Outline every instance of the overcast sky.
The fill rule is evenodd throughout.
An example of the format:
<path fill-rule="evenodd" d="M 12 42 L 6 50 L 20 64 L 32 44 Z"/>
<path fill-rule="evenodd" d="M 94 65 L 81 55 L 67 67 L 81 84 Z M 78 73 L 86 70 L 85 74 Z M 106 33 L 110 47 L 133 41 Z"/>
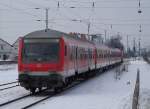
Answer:
<path fill-rule="evenodd" d="M 142 14 L 138 14 L 138 9 L 139 0 L 5 0 L 0 0 L 0 37 L 5 40 L 12 44 L 18 37 L 23 36 L 28 33 L 37 30 L 45 28 L 45 21 L 44 23 L 45 15 L 45 8 L 49 8 L 49 28 L 59 30 L 65 32 L 76 32 L 87 33 L 87 25 L 89 21 L 91 24 L 90 33 L 99 33 L 104 34 L 104 30 L 107 30 L 107 37 L 111 36 L 118 33 L 123 36 L 123 41 L 126 47 L 126 36 L 129 35 L 129 45 L 132 46 L 134 37 L 137 41 L 141 38 L 142 47 L 150 45 L 150 0 L 141 0 L 141 6 Z M 82 22 L 78 21 L 70 21 L 74 19 L 83 21 Z M 139 32 L 140 28 L 141 24 L 142 33 Z M 58 2 L 59 1 L 59 8 L 57 8 Z M 92 8 L 93 2 L 94 1 L 94 8 Z M 36 8 L 42 8 L 37 10 Z M 41 21 L 35 21 L 37 20 L 43 20 Z M 74 7 L 76 8 L 69 8 Z"/>

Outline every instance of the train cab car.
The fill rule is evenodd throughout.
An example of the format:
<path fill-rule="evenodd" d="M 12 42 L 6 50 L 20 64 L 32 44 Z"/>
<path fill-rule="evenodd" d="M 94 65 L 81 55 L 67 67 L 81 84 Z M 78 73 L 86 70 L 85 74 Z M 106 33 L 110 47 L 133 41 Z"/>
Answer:
<path fill-rule="evenodd" d="M 79 38 L 75 38 L 70 35 L 66 34 L 65 33 L 53 30 L 48 30 L 46 33 L 45 30 L 40 30 L 42 31 L 37 31 L 30 33 L 25 36 L 21 38 L 20 37 L 19 48 L 18 63 L 19 79 L 20 85 L 34 92 L 37 88 L 41 89 L 42 87 L 55 88 L 61 87 L 72 77 L 82 73 L 90 70 L 95 69 L 95 61 L 94 52 L 95 48 L 93 44 L 87 41 L 80 40 Z"/>
<path fill-rule="evenodd" d="M 19 73 L 19 79 L 20 85 L 26 88 L 26 89 L 30 89 L 31 91 L 35 91 L 36 88 L 49 87 L 59 87 L 63 85 L 65 76 L 67 76 L 66 73 L 65 71 L 64 73 L 64 60 L 65 50 L 64 52 L 65 46 L 63 37 L 64 33 L 62 33 L 55 31 L 50 31 L 50 30 L 46 32 L 43 30 L 40 31 L 36 31 L 28 34 L 22 38 L 20 38 L 19 47 L 18 67 Z"/>

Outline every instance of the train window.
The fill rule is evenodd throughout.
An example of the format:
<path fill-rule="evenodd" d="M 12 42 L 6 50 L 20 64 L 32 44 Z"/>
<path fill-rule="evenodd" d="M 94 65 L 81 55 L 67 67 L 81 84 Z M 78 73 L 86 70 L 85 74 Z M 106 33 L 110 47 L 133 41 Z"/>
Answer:
<path fill-rule="evenodd" d="M 24 45 L 23 52 L 24 50 L 23 56 L 23 60 L 25 63 L 32 62 L 57 62 L 59 59 L 59 39 L 25 39 L 24 41 Z"/>
<path fill-rule="evenodd" d="M 92 56 L 92 52 L 90 50 L 90 56 L 91 60 L 93 57 Z"/>
<path fill-rule="evenodd" d="M 65 44 L 65 56 L 67 56 L 67 46 Z"/>
<path fill-rule="evenodd" d="M 70 52 L 71 50 L 70 55 L 70 60 L 73 60 L 74 59 L 73 50 L 73 46 L 69 48 L 71 49 Z"/>
<path fill-rule="evenodd" d="M 73 45 L 71 48 L 71 60 L 73 60 Z"/>
<path fill-rule="evenodd" d="M 90 52 L 90 55 L 91 59 L 94 58 L 92 52 Z"/>
<path fill-rule="evenodd" d="M 78 54 L 78 50 L 76 46 L 76 52 L 75 50 L 76 54 L 76 61 L 78 57 L 78 56 L 77 52 Z"/>
<path fill-rule="evenodd" d="M 72 60 L 72 51 L 70 54 L 70 60 Z"/>
<path fill-rule="evenodd" d="M 72 60 L 72 53 L 70 53 L 70 60 Z"/>

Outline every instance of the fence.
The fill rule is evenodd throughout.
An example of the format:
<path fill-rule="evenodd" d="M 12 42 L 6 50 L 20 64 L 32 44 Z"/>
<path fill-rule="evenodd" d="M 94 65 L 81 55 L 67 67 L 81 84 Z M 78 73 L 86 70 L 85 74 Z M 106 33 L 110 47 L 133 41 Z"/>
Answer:
<path fill-rule="evenodd" d="M 140 70 L 138 68 L 137 73 L 137 75 L 135 87 L 133 96 L 132 105 L 132 109 L 139 109 L 139 99 L 140 85 Z"/>

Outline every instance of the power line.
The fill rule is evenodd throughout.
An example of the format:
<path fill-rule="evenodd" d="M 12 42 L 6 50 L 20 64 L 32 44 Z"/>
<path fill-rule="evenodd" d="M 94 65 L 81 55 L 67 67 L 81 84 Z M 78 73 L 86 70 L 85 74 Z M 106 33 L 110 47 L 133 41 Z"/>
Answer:
<path fill-rule="evenodd" d="M 39 16 L 25 11 L 22 9 L 16 8 L 6 4 L 2 3 L 0 3 L 1 6 L 5 6 L 6 7 L 17 11 L 21 13 L 23 13 L 27 15 L 29 15 L 35 17 L 39 17 Z"/>
<path fill-rule="evenodd" d="M 7 22 L 12 23 L 10 22 L 14 23 L 18 22 L 16 23 L 22 23 L 32 21 L 37 21 L 34 19 L 28 20 L 24 20 L 16 19 L 14 20 L 0 20 L 1 23 L 9 23 Z"/>
<path fill-rule="evenodd" d="M 113 25 L 118 26 L 116 25 L 121 26 L 129 26 L 134 25 L 132 26 L 136 25 L 140 25 L 136 23 L 123 24 L 125 23 L 105 23 L 97 22 L 93 22 L 93 23 L 105 25 Z M 31 13 L 25 11 L 25 9 L 21 9 L 17 8 L 7 5 L 8 6 L 4 5 L 2 5 L 7 7 L 9 8 L 20 12 L 23 13 L 36 17 L 40 17 L 38 15 L 34 15 Z M 93 9 L 92 5 L 91 7 L 87 6 L 76 6 L 78 7 L 72 6 L 60 6 L 59 8 L 63 8 L 65 9 L 70 8 L 71 9 L 84 8 Z M 68 21 L 74 21 L 77 19 L 72 19 L 68 17 Z M 95 7 L 94 5 L 94 8 L 104 8 L 99 6 Z M 82 23 L 86 23 L 83 21 L 86 21 L 82 19 L 78 21 L 82 21 Z M 126 8 L 124 7 L 112 7 L 115 8 Z M 149 27 L 150 24 L 143 24 L 145 23 L 141 24 L 142 25 L 148 25 Z M 59 7 L 52 7 L 55 9 L 59 9 L 57 8 Z M 125 21 L 127 21 L 127 19 L 122 19 Z M 59 2 L 55 0 L 57 4 Z M 64 15 L 60 12 L 63 17 Z M 77 17 L 81 17 L 79 16 L 77 15 Z M 108 20 L 112 20 L 114 19 L 110 19 Z M 41 4 L 40 8 L 42 6 L 43 7 Z M 133 21 L 135 21 L 134 18 Z M 32 3 L 34 4 L 33 1 Z M 92 3 L 94 2 L 89 2 Z M 136 7 L 131 7 L 134 8 Z M 68 10 L 71 11 L 73 10 Z M 107 20 L 109 19 L 104 19 Z M 45 20 L 40 20 L 43 21 Z M 30 0 L 26 0 L 28 1 Z M 115 0 L 117 1 L 119 0 Z M 96 0 L 95 2 L 97 2 Z M 37 4 L 36 6 L 38 6 Z M 51 6 L 50 8 L 52 8 Z M 110 6 L 109 8 L 111 8 Z M 55 20 L 57 20 L 56 18 Z M 98 18 L 97 20 L 99 20 Z M 120 20 L 122 20 L 121 18 Z M 3 4 L 0 4 L 1 5 Z"/>
<path fill-rule="evenodd" d="M 45 8 L 43 5 L 39 4 L 36 2 L 36 3 L 29 0 L 22 0 L 29 3 L 30 3 L 30 5 L 36 6 L 41 8 Z"/>
<path fill-rule="evenodd" d="M 117 19 L 109 18 L 99 18 L 95 19 L 92 19 L 96 21 L 99 20 L 108 20 L 106 21 L 110 20 L 123 21 L 127 22 L 128 21 L 150 21 L 150 18 L 144 19 L 136 19 L 138 18 L 134 19 L 121 19 L 115 18 Z"/>
<path fill-rule="evenodd" d="M 76 3 L 91 3 L 95 2 L 96 3 L 107 2 L 111 2 L 115 3 L 118 2 L 116 3 L 121 2 L 137 2 L 139 0 L 106 0 L 92 1 L 80 1 L 74 0 L 70 1 L 66 1 L 54 0 L 54 1 L 58 2 L 58 1 L 63 3 L 63 2 Z M 143 0 L 146 1 L 150 1 L 148 0 Z M 46 1 L 48 0 L 44 0 Z"/>
<path fill-rule="evenodd" d="M 129 24 L 125 23 L 102 23 L 98 22 L 94 22 L 92 23 L 104 25 L 109 25 L 122 26 L 137 26 L 141 25 L 148 26 L 150 25 L 150 22 L 149 24 L 147 23 L 143 24 L 145 23 L 139 23 L 141 24 L 135 23 L 127 23 Z"/>
<path fill-rule="evenodd" d="M 104 8 L 104 9 L 113 9 L 114 8 L 116 9 L 116 8 L 120 8 L 120 9 L 137 9 L 138 7 L 137 6 L 95 6 L 94 7 L 91 5 L 91 7 L 90 6 L 76 6 L 75 4 L 74 6 L 69 6 L 69 5 L 68 6 L 63 6 L 61 5 L 61 6 L 59 5 L 59 8 L 66 8 L 66 9 L 100 9 L 100 8 Z M 47 8 L 51 8 L 51 9 L 57 9 L 58 7 L 56 3 L 56 6 L 47 6 Z M 45 7 L 43 5 L 40 5 L 40 6 L 36 5 L 38 7 L 45 9 Z M 149 10 L 150 6 L 144 6 L 140 8 L 145 8 L 145 9 L 148 8 Z M 26 8 L 26 9 L 32 9 L 32 8 Z M 34 9 L 34 8 L 33 9 Z"/>

